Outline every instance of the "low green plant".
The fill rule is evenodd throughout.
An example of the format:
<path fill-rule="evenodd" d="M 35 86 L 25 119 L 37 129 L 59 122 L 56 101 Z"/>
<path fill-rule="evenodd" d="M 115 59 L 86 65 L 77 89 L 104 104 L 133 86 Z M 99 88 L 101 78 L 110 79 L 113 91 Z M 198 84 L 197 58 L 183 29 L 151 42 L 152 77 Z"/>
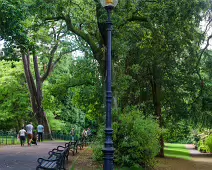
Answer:
<path fill-rule="evenodd" d="M 91 145 L 93 149 L 93 159 L 96 161 L 103 161 L 103 153 L 102 151 L 105 137 L 104 128 L 103 124 L 102 126 L 101 124 L 99 127 L 99 130 L 95 138 L 95 140 L 93 144 Z"/>
<path fill-rule="evenodd" d="M 206 148 L 206 152 L 211 153 L 212 151 L 212 135 L 211 135 L 207 137 L 205 142 Z"/>
<path fill-rule="evenodd" d="M 140 112 L 136 110 L 129 111 L 129 110 L 124 113 L 120 114 L 118 121 L 114 123 L 114 146 L 116 147 L 115 154 L 115 162 L 121 166 L 132 167 L 150 167 L 154 165 L 154 157 L 158 154 L 160 146 L 159 145 L 159 141 L 160 129 L 157 123 L 151 118 L 144 118 Z"/>
<path fill-rule="evenodd" d="M 198 149 L 200 152 L 204 152 L 205 153 L 207 149 L 207 147 L 204 142 L 203 140 L 200 140 L 198 144 Z"/>

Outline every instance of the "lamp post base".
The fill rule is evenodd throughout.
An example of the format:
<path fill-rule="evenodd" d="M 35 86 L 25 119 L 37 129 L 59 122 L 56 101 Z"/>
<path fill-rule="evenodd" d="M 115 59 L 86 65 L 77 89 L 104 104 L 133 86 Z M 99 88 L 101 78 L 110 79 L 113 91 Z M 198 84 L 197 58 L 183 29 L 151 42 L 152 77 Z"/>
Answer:
<path fill-rule="evenodd" d="M 115 149 L 112 147 L 108 148 L 105 148 L 102 150 L 104 154 L 105 158 L 104 156 L 104 170 L 113 170 L 114 168 L 113 162 L 114 158 L 113 156 L 114 154 Z"/>

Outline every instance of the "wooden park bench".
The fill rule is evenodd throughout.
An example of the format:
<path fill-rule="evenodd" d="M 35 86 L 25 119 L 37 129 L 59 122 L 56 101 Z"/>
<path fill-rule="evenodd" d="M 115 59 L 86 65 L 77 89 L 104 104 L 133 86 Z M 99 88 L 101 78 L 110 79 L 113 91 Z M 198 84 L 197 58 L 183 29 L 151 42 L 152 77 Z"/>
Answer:
<path fill-rule="evenodd" d="M 59 146 L 56 148 L 52 149 L 52 151 L 48 151 L 50 152 L 47 154 L 51 155 L 53 153 L 60 153 L 64 152 L 63 155 L 65 160 L 69 160 L 68 159 L 70 148 L 70 143 L 66 143 L 65 146 Z"/>
<path fill-rule="evenodd" d="M 74 156 L 76 152 L 77 154 L 78 144 L 78 140 L 74 141 L 70 141 L 69 143 L 70 147 L 70 151 L 72 151 L 72 155 Z"/>
<path fill-rule="evenodd" d="M 59 145 L 56 149 L 55 147 L 52 151 L 49 151 L 49 157 L 46 159 L 42 158 L 38 158 L 37 162 L 38 162 L 39 165 L 36 168 L 36 170 L 43 169 L 60 170 L 64 170 L 65 168 L 65 160 L 69 159 L 68 158 L 70 146 L 69 143 L 64 146 L 66 147 L 60 146 Z"/>
<path fill-rule="evenodd" d="M 78 148 L 79 146 L 80 150 L 84 147 L 84 142 L 81 137 L 78 141 L 77 146 Z"/>

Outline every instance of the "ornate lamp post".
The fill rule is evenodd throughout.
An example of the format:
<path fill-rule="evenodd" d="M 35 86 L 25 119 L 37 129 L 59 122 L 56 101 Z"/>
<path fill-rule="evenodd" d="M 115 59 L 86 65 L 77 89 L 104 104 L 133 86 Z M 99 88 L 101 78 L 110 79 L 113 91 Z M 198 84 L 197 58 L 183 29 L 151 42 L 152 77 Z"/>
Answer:
<path fill-rule="evenodd" d="M 100 0 L 100 1 L 102 5 L 107 11 L 108 16 L 107 25 L 107 51 L 106 70 L 107 71 L 106 78 L 106 127 L 105 132 L 106 136 L 105 147 L 103 150 L 104 154 L 104 170 L 113 170 L 113 163 L 114 151 L 112 137 L 113 132 L 112 125 L 112 92 L 111 88 L 112 76 L 112 60 L 111 56 L 112 46 L 112 28 L 111 13 L 114 7 L 118 4 L 118 0 Z"/>

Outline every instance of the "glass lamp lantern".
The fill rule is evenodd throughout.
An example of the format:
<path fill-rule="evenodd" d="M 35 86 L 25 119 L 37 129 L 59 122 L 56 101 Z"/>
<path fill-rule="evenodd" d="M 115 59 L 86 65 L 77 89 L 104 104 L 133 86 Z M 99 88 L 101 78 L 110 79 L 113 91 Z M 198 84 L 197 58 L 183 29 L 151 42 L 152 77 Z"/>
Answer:
<path fill-rule="evenodd" d="M 114 7 L 118 4 L 118 0 L 100 0 L 101 5 L 104 7 L 110 7 L 108 6 L 113 7 Z"/>

